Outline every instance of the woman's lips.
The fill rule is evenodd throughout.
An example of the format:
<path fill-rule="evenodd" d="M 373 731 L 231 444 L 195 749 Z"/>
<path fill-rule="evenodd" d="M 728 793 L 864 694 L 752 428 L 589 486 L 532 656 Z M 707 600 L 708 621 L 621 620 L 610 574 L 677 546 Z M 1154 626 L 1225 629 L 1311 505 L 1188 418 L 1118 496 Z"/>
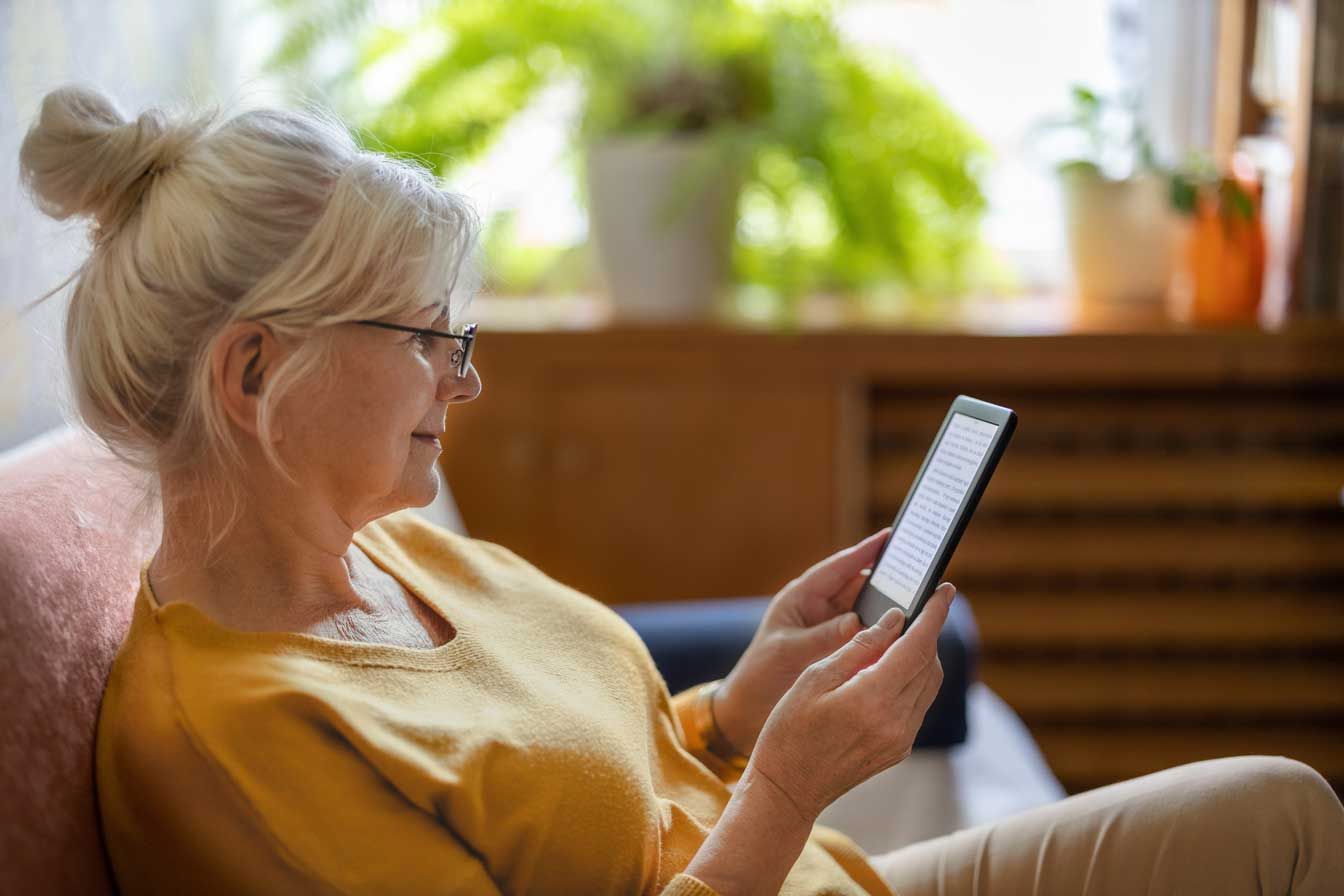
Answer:
<path fill-rule="evenodd" d="M 434 446 L 436 448 L 442 448 L 439 439 L 435 436 L 430 434 L 414 433 L 413 438 L 426 444 Z"/>

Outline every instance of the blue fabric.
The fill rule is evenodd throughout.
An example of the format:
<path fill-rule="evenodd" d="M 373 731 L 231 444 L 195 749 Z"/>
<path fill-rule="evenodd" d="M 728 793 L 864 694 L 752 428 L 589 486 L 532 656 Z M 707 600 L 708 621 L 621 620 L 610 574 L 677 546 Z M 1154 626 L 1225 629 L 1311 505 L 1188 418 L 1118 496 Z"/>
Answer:
<path fill-rule="evenodd" d="M 730 598 L 618 605 L 611 606 L 640 634 L 673 694 L 699 683 L 725 677 L 748 646 L 765 612 L 770 598 Z M 958 593 L 939 639 L 938 651 L 944 672 L 944 684 L 927 714 L 915 742 L 915 748 L 946 748 L 966 741 L 966 697 L 970 683 L 974 680 L 978 649 L 978 634 L 968 601 Z"/>

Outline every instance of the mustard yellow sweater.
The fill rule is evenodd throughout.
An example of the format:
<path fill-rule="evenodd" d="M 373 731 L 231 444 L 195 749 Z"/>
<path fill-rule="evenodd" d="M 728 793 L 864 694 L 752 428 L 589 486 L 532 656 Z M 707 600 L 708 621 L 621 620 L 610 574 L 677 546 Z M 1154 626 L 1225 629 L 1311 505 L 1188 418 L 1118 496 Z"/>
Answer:
<path fill-rule="evenodd" d="M 436 528 L 408 511 L 378 520 L 355 536 L 367 555 L 455 624 L 454 640 L 432 651 L 362 644 L 293 633 L 250 633 L 222 627 L 188 603 L 157 604 L 142 573 L 131 629 L 114 665 L 100 714 L 96 768 L 101 815 L 117 880 L 126 894 L 496 894 L 713 894 L 703 882 L 682 873 L 727 804 L 731 772 L 712 756 L 688 753 L 681 716 L 689 695 L 671 696 L 638 635 L 610 608 L 553 580 L 506 549 Z M 787 894 L 890 894 L 857 845 L 836 831 L 817 826 L 781 891 Z"/>

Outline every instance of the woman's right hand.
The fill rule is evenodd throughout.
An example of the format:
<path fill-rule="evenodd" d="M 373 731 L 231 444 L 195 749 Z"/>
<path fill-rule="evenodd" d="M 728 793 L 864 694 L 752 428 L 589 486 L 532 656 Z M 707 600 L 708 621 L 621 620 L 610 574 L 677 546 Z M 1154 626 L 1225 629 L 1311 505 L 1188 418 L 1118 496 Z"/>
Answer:
<path fill-rule="evenodd" d="M 755 772 L 783 793 L 810 825 L 832 801 L 858 784 L 909 757 L 916 733 L 942 682 L 944 674 L 935 648 L 956 588 L 945 582 L 934 594 L 905 637 L 898 639 L 905 617 L 895 608 L 889 609 L 876 626 L 862 630 L 832 654 L 810 665 L 775 707 L 762 730 L 750 760 Z"/>

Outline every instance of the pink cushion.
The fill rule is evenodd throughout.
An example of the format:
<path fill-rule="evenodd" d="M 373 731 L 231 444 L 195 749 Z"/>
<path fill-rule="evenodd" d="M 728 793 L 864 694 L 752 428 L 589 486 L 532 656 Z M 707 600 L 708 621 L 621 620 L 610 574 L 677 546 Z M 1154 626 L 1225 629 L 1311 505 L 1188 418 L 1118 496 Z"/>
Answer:
<path fill-rule="evenodd" d="M 125 466 L 96 447 L 91 438 L 68 426 L 0 455 L 0 661 L 0 706 L 4 706 L 4 737 L 0 739 L 0 790 L 5 806 L 0 826 L 0 893 L 114 893 L 99 832 L 93 775 L 93 748 L 97 709 L 113 657 L 129 625 L 140 563 L 154 551 L 158 534 L 130 527 L 128 509 L 136 494 L 125 476 Z"/>

